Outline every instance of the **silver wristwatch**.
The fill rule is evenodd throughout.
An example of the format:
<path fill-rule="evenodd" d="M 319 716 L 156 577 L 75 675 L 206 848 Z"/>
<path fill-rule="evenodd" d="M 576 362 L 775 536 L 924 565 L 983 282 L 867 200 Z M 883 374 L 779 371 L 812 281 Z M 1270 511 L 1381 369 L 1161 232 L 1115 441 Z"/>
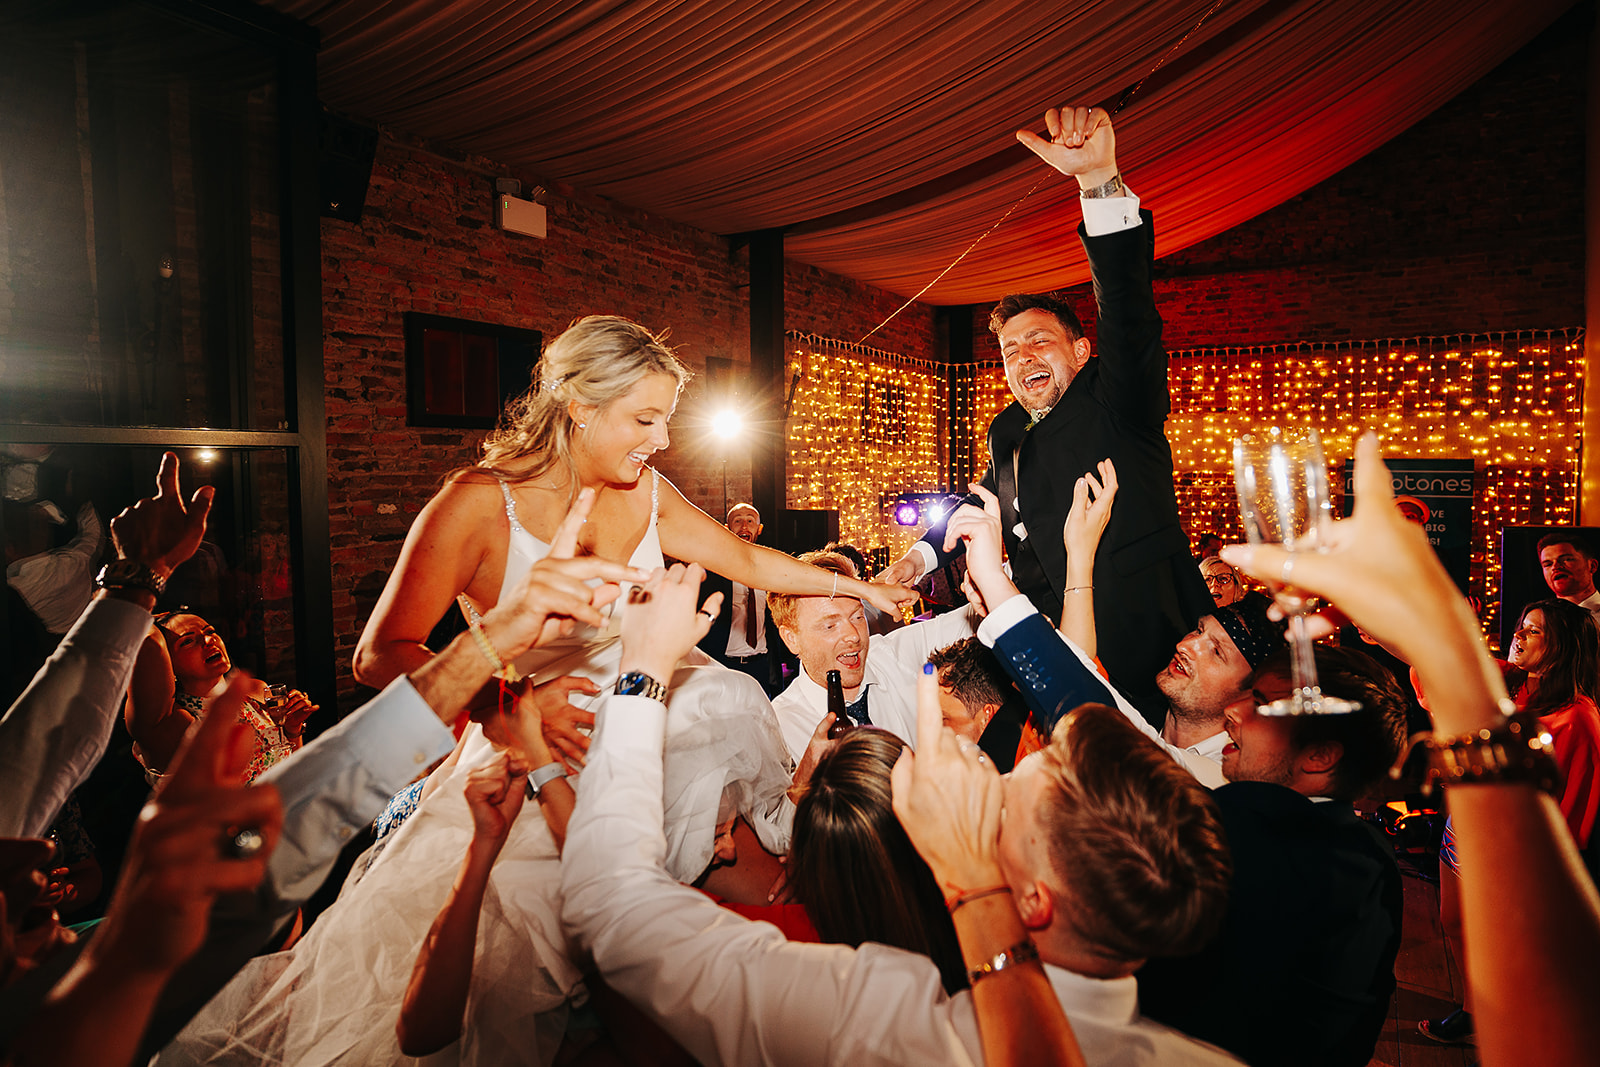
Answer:
<path fill-rule="evenodd" d="M 649 675 L 639 671 L 632 671 L 622 674 L 613 691 L 618 695 L 637 695 L 665 703 L 667 686 Z"/>

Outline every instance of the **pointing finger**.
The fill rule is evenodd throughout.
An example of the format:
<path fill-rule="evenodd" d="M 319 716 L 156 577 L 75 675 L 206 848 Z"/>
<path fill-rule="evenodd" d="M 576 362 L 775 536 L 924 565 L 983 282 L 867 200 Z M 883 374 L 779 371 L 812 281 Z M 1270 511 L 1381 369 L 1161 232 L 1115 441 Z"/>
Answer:
<path fill-rule="evenodd" d="M 596 499 L 596 492 L 591 488 L 584 488 L 580 492 L 559 527 L 552 541 L 550 556 L 560 559 L 574 558 L 576 552 L 579 532 L 589 516 Z"/>

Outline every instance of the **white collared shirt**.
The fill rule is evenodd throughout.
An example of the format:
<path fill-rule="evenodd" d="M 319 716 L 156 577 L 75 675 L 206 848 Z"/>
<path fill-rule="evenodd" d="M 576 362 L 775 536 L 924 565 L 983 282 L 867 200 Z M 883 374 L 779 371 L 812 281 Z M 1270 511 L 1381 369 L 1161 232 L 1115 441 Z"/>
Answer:
<path fill-rule="evenodd" d="M 697 1060 L 712 1067 L 732 1065 L 894 1064 L 981 1065 L 981 1047 L 970 992 L 945 995 L 936 966 L 925 956 L 868 942 L 860 947 L 789 942 L 774 926 L 740 917 L 666 875 L 661 792 L 665 706 L 645 697 L 608 695 L 597 708 L 599 720 L 562 861 L 563 926 L 597 965 L 609 984 L 662 1026 Z M 1047 965 L 1045 970 L 1088 1062 L 1109 1067 L 1238 1064 L 1221 1050 L 1139 1017 L 1135 978 L 1099 980 Z"/>
<path fill-rule="evenodd" d="M 746 639 L 746 607 L 749 588 L 735 581 L 731 581 L 729 627 L 729 637 L 725 654 L 731 656 L 750 656 L 768 653 L 765 631 L 766 607 L 766 591 L 755 590 L 756 614 L 756 647 L 751 648 Z"/>
<path fill-rule="evenodd" d="M 916 749 L 916 678 L 931 652 L 975 633 L 978 619 L 971 606 L 882 635 L 872 636 L 866 649 L 862 691 L 868 694 L 867 713 L 872 724 L 894 733 Z M 787 747 L 797 764 L 801 759 L 815 729 L 827 714 L 827 697 L 824 685 L 810 678 L 803 669 L 793 683 L 772 701 Z"/>

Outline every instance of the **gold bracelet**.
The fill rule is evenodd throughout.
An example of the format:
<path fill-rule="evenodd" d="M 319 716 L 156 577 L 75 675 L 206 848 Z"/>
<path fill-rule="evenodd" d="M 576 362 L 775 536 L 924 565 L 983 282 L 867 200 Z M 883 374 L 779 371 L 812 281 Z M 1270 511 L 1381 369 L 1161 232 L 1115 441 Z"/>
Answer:
<path fill-rule="evenodd" d="M 514 666 L 506 663 L 495 648 L 483 629 L 479 619 L 474 618 L 469 621 L 469 629 L 479 649 L 494 669 L 493 673 L 500 676 L 508 683 L 515 683 L 522 678 Z"/>
<path fill-rule="evenodd" d="M 1424 787 L 1522 782 L 1531 784 L 1552 793 L 1559 773 L 1551 751 L 1551 737 L 1534 716 L 1519 713 L 1506 718 L 1497 726 L 1451 737 L 1428 739 L 1429 764 L 1424 783 Z"/>
<path fill-rule="evenodd" d="M 1003 970 L 1020 965 L 1039 961 L 1040 957 L 1036 946 L 1028 937 L 968 971 L 969 985 L 975 985 L 982 979 Z"/>

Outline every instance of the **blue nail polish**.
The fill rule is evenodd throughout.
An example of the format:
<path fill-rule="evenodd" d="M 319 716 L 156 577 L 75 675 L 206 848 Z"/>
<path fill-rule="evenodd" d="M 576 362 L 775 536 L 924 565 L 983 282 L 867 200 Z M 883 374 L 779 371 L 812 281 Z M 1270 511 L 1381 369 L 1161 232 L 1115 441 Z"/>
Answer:
<path fill-rule="evenodd" d="M 925 662 L 923 666 L 923 671 L 924 675 L 931 675 L 934 671 L 934 665 L 930 662 Z"/>

